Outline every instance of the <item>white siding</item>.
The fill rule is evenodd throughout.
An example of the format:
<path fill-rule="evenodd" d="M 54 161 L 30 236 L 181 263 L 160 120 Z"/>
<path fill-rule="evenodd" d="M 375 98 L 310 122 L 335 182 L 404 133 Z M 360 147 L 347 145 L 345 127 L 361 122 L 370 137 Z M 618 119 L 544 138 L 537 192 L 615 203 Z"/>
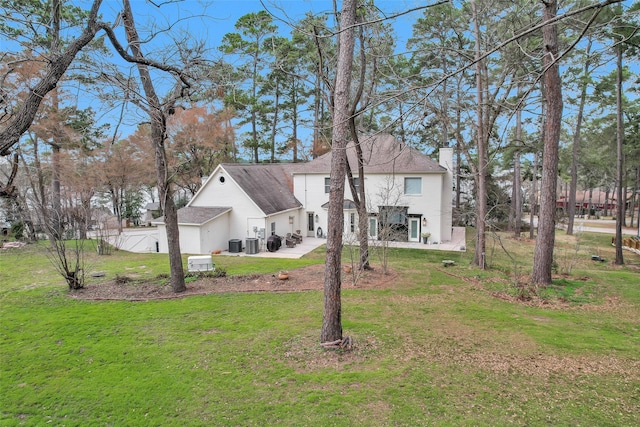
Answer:
<path fill-rule="evenodd" d="M 229 223 L 232 212 L 228 212 L 200 227 L 199 233 L 200 243 L 200 254 L 208 254 L 215 250 L 228 250 L 228 242 L 231 238 L 229 232 Z"/>
<path fill-rule="evenodd" d="M 445 174 L 397 174 L 393 176 L 378 174 L 366 174 L 364 183 L 367 196 L 367 212 L 378 213 L 378 206 L 408 206 L 408 214 L 417 214 L 427 219 L 427 227 L 420 232 L 427 231 L 431 233 L 430 241 L 437 242 L 451 239 L 450 232 L 451 222 L 450 213 L 443 215 L 441 208 L 443 201 L 443 189 L 446 185 L 445 180 Z M 327 210 L 321 206 L 329 201 L 329 195 L 324 192 L 324 180 L 329 174 L 296 174 L 294 178 L 294 193 L 297 199 L 301 201 L 307 211 L 313 212 L 319 217 L 319 221 L 315 224 L 315 228 L 321 227 L 325 235 L 327 230 Z M 422 192 L 418 195 L 404 195 L 404 177 L 420 177 L 422 181 Z M 344 225 L 345 231 L 349 231 L 350 224 L 348 216 L 349 211 L 345 211 Z M 345 199 L 353 199 L 348 184 L 345 184 Z M 448 229 L 449 233 L 444 232 Z"/>
<path fill-rule="evenodd" d="M 327 230 L 327 210 L 321 207 L 323 204 L 327 203 L 329 199 L 329 195 L 324 193 L 324 179 L 330 175 L 327 174 L 302 174 L 294 176 L 294 195 L 303 205 L 305 210 L 313 213 L 318 216 L 318 221 L 314 223 L 314 235 L 318 229 L 320 227 L 325 235 Z M 304 222 L 300 228 L 302 230 L 306 229 Z"/>
<path fill-rule="evenodd" d="M 189 205 L 195 207 L 228 206 L 233 207 L 228 219 L 221 230 L 211 230 L 210 234 L 216 234 L 225 236 L 227 243 L 221 248 L 215 249 L 227 249 L 229 239 L 244 239 L 247 237 L 255 237 L 253 230 L 254 225 L 259 228 L 264 228 L 264 214 L 257 206 L 235 182 L 231 178 L 222 167 L 218 167 L 210 177 L 207 182 L 190 202 Z M 220 182 L 220 177 L 224 178 L 224 183 Z"/>
<path fill-rule="evenodd" d="M 159 253 L 168 253 L 168 244 L 167 239 L 166 228 L 164 224 L 159 224 L 157 225 L 158 237 L 158 249 Z"/>
<path fill-rule="evenodd" d="M 183 254 L 202 254 L 200 236 L 200 227 L 195 225 L 179 225 L 179 236 L 181 252 Z"/>

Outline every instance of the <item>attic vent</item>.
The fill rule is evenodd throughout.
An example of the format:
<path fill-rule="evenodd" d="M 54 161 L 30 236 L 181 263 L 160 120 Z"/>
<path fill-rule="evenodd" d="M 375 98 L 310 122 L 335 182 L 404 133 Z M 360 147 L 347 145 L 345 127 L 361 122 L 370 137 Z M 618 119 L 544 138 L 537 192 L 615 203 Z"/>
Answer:
<path fill-rule="evenodd" d="M 224 176 L 220 176 L 219 178 L 219 182 L 222 184 L 226 183 L 225 182 L 225 178 Z"/>

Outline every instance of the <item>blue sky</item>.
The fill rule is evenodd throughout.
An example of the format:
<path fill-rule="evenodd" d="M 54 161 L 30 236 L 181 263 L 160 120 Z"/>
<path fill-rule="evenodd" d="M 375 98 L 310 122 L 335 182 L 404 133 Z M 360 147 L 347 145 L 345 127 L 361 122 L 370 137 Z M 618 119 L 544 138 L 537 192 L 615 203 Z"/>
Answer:
<path fill-rule="evenodd" d="M 331 0 L 251 0 L 213 0 L 209 1 L 193 0 L 184 0 L 170 4 L 167 0 L 153 0 L 162 7 L 155 7 L 146 0 L 131 0 L 132 5 L 137 25 L 155 22 L 159 25 L 174 22 L 178 19 L 184 19 L 183 25 L 194 32 L 195 36 L 205 38 L 214 44 L 219 42 L 226 33 L 235 31 L 234 25 L 241 16 L 264 9 L 268 10 L 274 17 L 275 21 L 286 35 L 291 31 L 286 22 L 294 22 L 303 18 L 306 12 L 310 11 L 316 14 L 327 14 L 332 12 L 333 4 Z M 425 1 L 413 0 L 385 0 L 376 2 L 376 6 L 388 15 L 425 5 Z M 423 12 L 417 11 L 394 20 L 396 31 L 403 33 L 405 41 L 411 30 L 411 25 Z M 120 1 L 106 0 L 101 9 L 107 21 L 118 13 L 121 7 Z M 81 4 L 89 4 L 90 0 L 80 0 Z M 402 39 L 399 44 L 404 44 Z"/>
<path fill-rule="evenodd" d="M 170 33 L 160 33 L 153 42 L 143 46 L 143 50 L 150 59 L 154 57 L 153 47 L 160 49 L 173 43 L 172 37 L 183 31 L 200 40 L 205 40 L 210 50 L 210 60 L 223 56 L 217 48 L 225 34 L 236 31 L 235 24 L 239 18 L 246 14 L 266 9 L 273 17 L 283 35 L 289 35 L 293 28 L 288 24 L 302 19 L 308 11 L 318 14 L 333 14 L 333 0 L 262 0 L 215 0 L 211 1 L 187 0 L 172 2 L 165 0 L 154 0 L 153 3 L 145 0 L 131 0 L 134 17 L 141 39 L 145 39 L 145 34 L 157 33 L 157 30 L 172 27 Z M 392 20 L 398 37 L 398 46 L 402 51 L 411 32 L 412 25 L 424 12 L 419 10 Z M 392 1 L 377 1 L 376 5 L 387 15 L 391 15 L 424 5 L 424 2 L 415 0 L 396 0 Z M 114 22 L 122 7 L 121 0 L 104 0 L 101 10 L 102 17 L 105 22 Z M 148 121 L 143 112 L 133 110 L 127 115 L 128 121 L 119 127 L 122 138 L 135 130 L 136 123 Z M 112 110 L 100 112 L 100 121 L 115 123 L 121 110 L 117 107 Z M 80 106 L 84 103 L 90 103 L 96 111 L 99 105 L 88 92 L 83 95 L 79 93 L 77 101 Z M 85 8 L 90 8 L 91 0 L 76 0 L 76 3 Z M 115 29 L 121 35 L 120 40 L 125 40 L 122 25 Z"/>
<path fill-rule="evenodd" d="M 211 52 L 212 58 L 220 57 L 221 53 L 216 48 L 226 33 L 235 31 L 234 25 L 241 16 L 264 9 L 268 10 L 274 17 L 274 21 L 280 28 L 284 36 L 288 35 L 292 29 L 288 23 L 302 19 L 307 11 L 311 11 L 315 14 L 332 14 L 333 1 L 329 0 L 247 0 L 215 0 L 211 1 L 187 0 L 172 3 L 165 0 L 154 0 L 155 4 L 163 4 L 160 8 L 145 0 L 131 0 L 137 26 L 142 33 L 145 28 L 159 27 L 163 28 L 178 23 L 173 29 L 181 28 L 198 39 L 206 40 Z M 424 10 L 419 10 L 397 18 L 391 21 L 397 36 L 397 48 L 403 50 L 407 40 L 411 35 L 413 23 L 424 14 Z M 428 4 L 424 1 L 414 0 L 378 0 L 375 5 L 388 16 Z M 101 10 L 107 22 L 112 22 L 121 7 L 120 0 L 105 0 Z M 132 120 L 147 121 L 142 114 Z M 90 0 L 77 0 L 89 6 Z M 567 104 L 565 114 L 572 108 Z M 156 45 L 161 46 L 163 40 L 158 40 Z M 152 52 L 146 51 L 149 57 L 153 56 Z M 626 6 L 630 5 L 632 1 L 625 1 Z"/>
<path fill-rule="evenodd" d="M 235 31 L 234 25 L 240 17 L 248 13 L 256 12 L 265 8 L 273 15 L 283 34 L 288 35 L 292 28 L 286 23 L 300 20 L 308 10 L 317 14 L 332 13 L 333 1 L 329 0 L 242 0 L 214 0 L 210 1 L 190 0 L 177 1 L 161 0 L 131 0 L 137 26 L 144 39 L 145 28 L 154 33 L 154 29 L 172 27 L 172 36 L 179 30 L 190 33 L 194 38 L 206 40 L 211 51 L 211 58 L 215 59 L 222 54 L 216 48 L 226 33 Z M 397 46 L 401 51 L 411 34 L 413 23 L 424 14 L 424 10 L 419 10 L 397 18 L 391 21 L 397 36 Z M 416 0 L 377 0 L 376 5 L 388 16 L 424 5 L 428 2 Z M 101 10 L 105 22 L 113 22 L 122 5 L 121 0 L 104 0 Z M 81 93 L 81 88 L 71 88 L 73 93 L 77 94 L 76 101 L 81 108 L 86 104 L 93 105 L 95 110 L 102 107 L 91 93 Z M 148 117 L 139 111 L 132 111 L 128 116 L 127 126 L 121 129 L 124 137 L 134 129 L 136 123 L 147 121 Z M 160 47 L 172 41 L 167 33 L 160 33 L 152 44 L 145 45 L 145 54 L 151 58 L 155 53 L 149 50 L 154 46 Z M 101 111 L 99 120 L 114 123 L 119 113 L 117 106 L 113 111 Z M 93 0 L 71 0 L 85 8 L 89 8 Z M 122 25 L 115 29 L 122 32 Z M 153 3 L 163 5 L 156 8 Z M 567 104 L 565 114 L 570 109 Z M 624 3 L 629 6 L 631 0 Z"/>

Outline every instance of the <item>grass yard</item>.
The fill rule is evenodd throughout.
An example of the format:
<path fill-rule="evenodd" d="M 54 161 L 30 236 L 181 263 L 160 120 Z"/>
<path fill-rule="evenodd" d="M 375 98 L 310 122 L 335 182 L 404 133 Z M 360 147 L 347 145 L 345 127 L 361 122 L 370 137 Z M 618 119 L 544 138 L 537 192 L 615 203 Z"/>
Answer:
<path fill-rule="evenodd" d="M 318 345 L 323 306 L 323 292 L 227 293 L 146 302 L 86 301 L 69 298 L 66 286 L 47 261 L 44 243 L 0 252 L 0 425 L 111 426 L 174 426 L 253 425 L 304 426 L 535 425 L 640 426 L 640 256 L 625 251 L 627 266 L 615 267 L 611 236 L 585 233 L 573 238 L 558 232 L 556 253 L 558 274 L 553 286 L 533 292 L 521 286 L 532 265 L 533 242 L 500 235 L 488 237 L 486 272 L 469 266 L 474 242 L 466 253 L 392 249 L 389 264 L 398 278 L 385 289 L 366 290 L 344 284 L 342 298 L 344 334 L 354 338 L 353 352 L 324 350 Z M 124 274 L 144 280 L 168 273 L 167 255 L 121 253 L 99 257 L 90 251 L 90 269 L 111 275 Z M 267 273 L 324 262 L 322 248 L 296 261 L 219 256 L 215 261 L 230 274 Z M 595 263 L 590 256 L 596 253 L 608 261 Z M 442 259 L 455 260 L 455 266 L 444 268 Z"/>

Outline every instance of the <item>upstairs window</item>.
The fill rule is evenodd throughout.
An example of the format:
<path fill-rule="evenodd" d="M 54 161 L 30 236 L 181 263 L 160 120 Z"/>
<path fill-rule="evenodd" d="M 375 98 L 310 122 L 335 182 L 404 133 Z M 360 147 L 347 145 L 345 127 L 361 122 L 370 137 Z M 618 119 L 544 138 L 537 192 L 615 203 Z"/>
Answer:
<path fill-rule="evenodd" d="M 421 178 L 413 178 L 406 177 L 408 178 L 404 178 L 404 195 L 421 195 L 422 191 Z"/>
<path fill-rule="evenodd" d="M 328 178 L 324 178 L 324 190 L 325 194 L 329 194 L 330 192 L 330 178 L 326 177 Z"/>
<path fill-rule="evenodd" d="M 353 180 L 355 188 L 357 193 L 359 193 L 360 189 L 360 181 L 359 177 L 354 177 Z"/>

